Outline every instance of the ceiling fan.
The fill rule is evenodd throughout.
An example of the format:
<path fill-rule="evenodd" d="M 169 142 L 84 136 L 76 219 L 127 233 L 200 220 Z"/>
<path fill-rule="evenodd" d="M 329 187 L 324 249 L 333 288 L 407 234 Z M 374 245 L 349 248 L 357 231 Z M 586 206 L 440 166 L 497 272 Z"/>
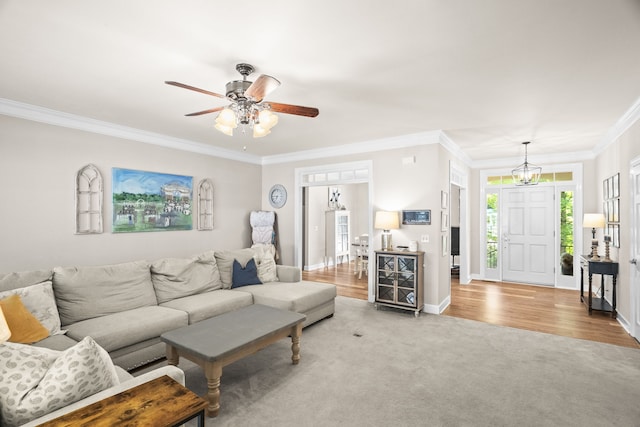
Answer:
<path fill-rule="evenodd" d="M 248 81 L 247 77 L 256 70 L 252 65 L 244 63 L 236 64 L 236 70 L 243 76 L 242 80 L 229 81 L 226 85 L 226 96 L 174 81 L 165 81 L 165 83 L 171 85 L 191 90 L 216 97 L 228 99 L 232 103 L 227 106 L 213 108 L 188 114 L 185 116 L 197 116 L 211 113 L 220 112 L 216 120 L 215 128 L 229 136 L 233 136 L 233 130 L 239 125 L 248 126 L 252 128 L 254 137 L 262 137 L 270 133 L 270 129 L 278 123 L 278 117 L 271 112 L 277 112 L 308 117 L 316 117 L 320 111 L 316 108 L 264 101 L 264 98 L 281 84 L 276 78 L 268 75 L 260 75 L 255 82 Z"/>

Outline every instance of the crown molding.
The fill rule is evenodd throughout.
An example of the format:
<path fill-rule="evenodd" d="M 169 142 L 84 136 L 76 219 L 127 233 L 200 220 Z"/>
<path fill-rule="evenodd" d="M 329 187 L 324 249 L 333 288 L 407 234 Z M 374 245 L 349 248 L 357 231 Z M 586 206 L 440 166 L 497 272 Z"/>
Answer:
<path fill-rule="evenodd" d="M 468 167 L 472 167 L 473 162 L 471 158 L 454 142 L 444 131 L 441 131 L 439 136 L 441 145 L 464 164 Z"/>
<path fill-rule="evenodd" d="M 261 157 L 224 149 L 193 141 L 164 135 L 93 119 L 7 99 L 0 97 L 0 114 L 43 123 L 126 139 L 155 145 L 243 162 L 257 164 L 261 164 Z"/>
<path fill-rule="evenodd" d="M 262 158 L 262 165 L 268 165 L 315 159 L 366 153 L 422 145 L 427 145 L 440 143 L 440 135 L 443 133 L 439 130 L 380 139 L 358 143 L 295 152 L 278 155 L 266 156 Z"/>
<path fill-rule="evenodd" d="M 562 153 L 550 155 L 544 155 L 528 156 L 528 160 L 535 165 L 542 166 L 560 163 L 574 163 L 578 161 L 593 160 L 596 156 L 593 151 L 580 151 L 578 152 Z M 509 157 L 511 158 L 492 159 L 473 161 L 471 168 L 476 169 L 507 168 L 514 168 L 522 163 L 524 157 Z"/>
<path fill-rule="evenodd" d="M 620 136 L 624 134 L 640 117 L 640 99 L 639 97 L 626 112 L 616 122 L 603 137 L 600 143 L 595 146 L 593 150 L 594 156 L 598 156 L 611 144 L 618 140 Z"/>
<path fill-rule="evenodd" d="M 177 138 L 54 110 L 0 97 L 0 114 L 38 122 L 160 146 L 248 163 L 260 165 L 268 165 L 381 151 L 422 145 L 439 144 L 467 166 L 473 169 L 500 168 L 515 166 L 523 159 L 519 157 L 473 161 L 444 131 L 438 130 L 385 138 L 357 143 L 262 157 L 246 153 L 221 148 L 185 139 Z M 640 117 L 640 97 L 605 135 L 602 140 L 593 150 L 552 155 L 530 156 L 531 163 L 542 164 L 564 163 L 594 159 L 633 125 Z"/>

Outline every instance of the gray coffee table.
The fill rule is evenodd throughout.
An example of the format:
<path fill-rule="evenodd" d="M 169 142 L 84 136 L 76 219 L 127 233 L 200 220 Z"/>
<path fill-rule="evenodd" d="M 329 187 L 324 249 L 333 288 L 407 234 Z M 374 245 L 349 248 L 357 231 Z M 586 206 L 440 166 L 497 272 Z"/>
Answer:
<path fill-rule="evenodd" d="M 160 339 L 167 344 L 167 357 L 169 364 L 177 365 L 181 356 L 203 367 L 207 381 L 208 391 L 206 397 L 208 401 L 207 416 L 212 417 L 217 416 L 219 411 L 220 381 L 223 367 L 254 353 L 283 338 L 291 335 L 292 343 L 292 364 L 298 364 L 300 357 L 300 338 L 302 331 L 302 322 L 306 319 L 306 315 L 255 304 L 162 334 Z"/>

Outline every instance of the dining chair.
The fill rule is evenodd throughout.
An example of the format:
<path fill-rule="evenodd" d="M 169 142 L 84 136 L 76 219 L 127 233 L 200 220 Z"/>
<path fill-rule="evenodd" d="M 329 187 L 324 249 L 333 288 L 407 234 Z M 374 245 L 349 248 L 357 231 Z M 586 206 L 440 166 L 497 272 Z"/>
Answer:
<path fill-rule="evenodd" d="M 356 248 L 356 268 L 353 274 L 358 274 L 358 280 L 362 277 L 363 270 L 367 276 L 368 274 L 368 260 L 369 238 L 367 234 L 363 235 L 359 236 L 358 240 L 359 244 Z"/>

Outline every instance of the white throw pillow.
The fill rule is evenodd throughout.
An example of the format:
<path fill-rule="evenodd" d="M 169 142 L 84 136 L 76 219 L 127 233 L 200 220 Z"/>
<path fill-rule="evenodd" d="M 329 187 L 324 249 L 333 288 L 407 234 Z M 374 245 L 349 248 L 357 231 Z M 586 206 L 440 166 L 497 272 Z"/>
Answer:
<path fill-rule="evenodd" d="M 21 288 L 0 292 L 0 299 L 3 299 L 14 294 L 18 294 L 27 309 L 43 326 L 49 330 L 50 335 L 62 334 L 66 332 L 61 330 L 61 324 L 58 310 L 56 304 L 51 280 L 41 283 Z"/>
<path fill-rule="evenodd" d="M 257 269 L 258 273 L 258 277 L 262 283 L 274 282 L 278 281 L 276 265 L 274 258 L 271 254 L 265 253 L 260 259 L 256 259 Z"/>
<path fill-rule="evenodd" d="M 0 346 L 0 408 L 3 426 L 18 426 L 82 399 L 119 383 L 117 372 L 107 352 L 103 349 L 90 337 L 86 337 L 74 346 L 57 354 L 45 349 L 27 346 L 7 345 Z"/>

